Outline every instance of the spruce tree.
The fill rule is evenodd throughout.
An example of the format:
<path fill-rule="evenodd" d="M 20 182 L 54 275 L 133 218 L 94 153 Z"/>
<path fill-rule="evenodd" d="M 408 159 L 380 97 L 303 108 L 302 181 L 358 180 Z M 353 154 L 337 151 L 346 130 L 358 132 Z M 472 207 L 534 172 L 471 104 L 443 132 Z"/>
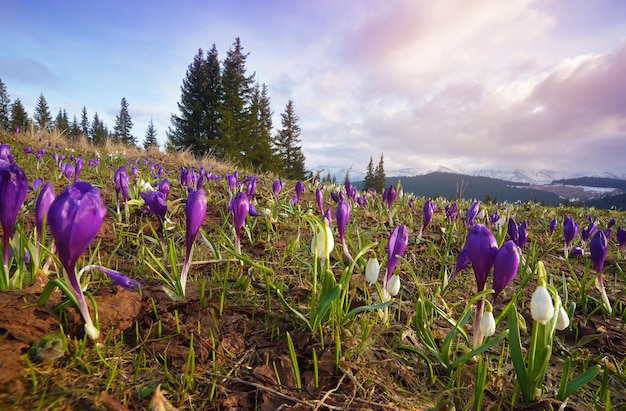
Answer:
<path fill-rule="evenodd" d="M 102 120 L 101 121 L 96 111 L 90 129 L 90 135 L 92 144 L 96 146 L 100 146 L 104 145 L 106 141 L 108 136 L 108 132 Z"/>
<path fill-rule="evenodd" d="M 282 174 L 285 178 L 296 179 L 300 179 L 304 178 L 306 174 L 305 165 L 305 157 L 302 151 L 300 136 L 301 129 L 298 124 L 299 118 L 295 113 L 294 101 L 289 100 L 283 113 L 281 113 L 281 122 L 282 128 L 275 137 L 274 143 L 281 161 Z"/>
<path fill-rule="evenodd" d="M 0 131 L 10 131 L 10 103 L 11 103 L 7 89 L 5 85 L 0 78 Z"/>
<path fill-rule="evenodd" d="M 190 149 L 198 157 L 212 151 L 218 158 L 223 158 L 224 152 L 219 143 L 219 130 L 221 119 L 222 89 L 220 67 L 217 49 L 214 43 L 205 60 L 203 49 L 199 49 L 192 62 L 188 67 L 185 78 L 181 87 L 181 99 L 178 105 L 180 115 L 171 115 L 171 126 L 166 133 L 168 138 L 167 145 L 168 150 Z"/>
<path fill-rule="evenodd" d="M 81 128 L 77 119 L 76 115 L 74 115 L 73 118 L 72 122 L 71 122 L 68 135 L 69 139 L 73 141 L 78 140 L 82 132 L 81 133 Z"/>
<path fill-rule="evenodd" d="M 80 132 L 90 141 L 91 141 L 90 136 L 90 124 L 86 108 L 87 107 L 83 106 L 81 113 Z"/>
<path fill-rule="evenodd" d="M 250 123 L 249 104 L 251 99 L 252 85 L 254 81 L 254 74 L 246 77 L 246 69 L 245 65 L 248 54 L 244 54 L 240 40 L 237 36 L 223 63 L 222 82 L 224 93 L 224 103 L 222 113 L 221 145 L 225 148 L 226 155 L 231 160 L 239 163 L 243 166 L 252 165 L 249 160 L 250 148 Z"/>
<path fill-rule="evenodd" d="M 386 184 L 386 177 L 384 169 L 384 164 L 383 155 L 381 152 L 381 156 L 377 166 L 374 173 L 374 179 L 375 183 L 374 187 L 380 194 L 384 191 Z"/>
<path fill-rule="evenodd" d="M 374 169 L 373 160 L 371 156 L 366 170 L 366 173 L 363 184 L 363 190 L 366 191 L 371 189 L 375 189 L 375 173 Z"/>
<path fill-rule="evenodd" d="M 68 117 L 67 112 L 63 109 L 59 109 L 58 113 L 54 121 L 54 125 L 58 132 L 67 135 L 69 135 L 69 130 L 70 126 Z"/>
<path fill-rule="evenodd" d="M 43 93 L 38 98 L 36 107 L 34 113 L 34 121 L 36 126 L 40 129 L 45 129 L 50 127 L 52 119 L 48 105 Z"/>
<path fill-rule="evenodd" d="M 132 135 L 131 132 L 133 124 L 128 108 L 127 100 L 123 97 L 120 104 L 120 113 L 116 116 L 115 121 L 114 131 L 113 132 L 115 140 L 120 143 L 128 145 L 137 145 L 137 138 Z"/>
<path fill-rule="evenodd" d="M 153 148 L 158 149 L 159 147 L 158 141 L 156 135 L 157 137 L 157 132 L 153 122 L 152 118 L 151 118 L 146 131 L 145 138 L 143 143 L 143 147 L 147 150 Z"/>
<path fill-rule="evenodd" d="M 250 165 L 255 169 L 266 171 L 280 172 L 280 163 L 272 145 L 272 112 L 270 106 L 270 100 L 268 94 L 268 87 L 264 84 L 261 86 L 257 83 L 253 89 L 250 104 L 249 135 L 248 142 L 244 144 L 247 151 L 245 163 Z"/>
<path fill-rule="evenodd" d="M 26 129 L 30 124 L 30 120 L 26 111 L 24 107 L 19 98 L 17 98 L 11 106 L 11 111 L 10 130 L 16 130 L 18 126 L 22 129 Z"/>

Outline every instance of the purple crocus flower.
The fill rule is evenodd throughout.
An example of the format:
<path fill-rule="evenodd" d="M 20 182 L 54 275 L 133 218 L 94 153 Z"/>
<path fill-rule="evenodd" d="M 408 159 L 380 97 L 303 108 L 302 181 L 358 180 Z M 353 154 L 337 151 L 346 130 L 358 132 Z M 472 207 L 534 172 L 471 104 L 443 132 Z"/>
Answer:
<path fill-rule="evenodd" d="M 596 284 L 601 293 L 602 300 L 606 310 L 611 314 L 612 308 L 609 300 L 606 291 L 603 281 L 603 273 L 602 273 L 608 250 L 608 241 L 603 230 L 598 230 L 590 242 L 589 247 L 592 261 L 595 269 L 598 274 Z"/>
<path fill-rule="evenodd" d="M 170 189 L 170 184 L 168 180 L 169 179 L 164 179 L 159 183 L 158 187 L 158 191 L 162 193 L 166 199 Z"/>
<path fill-rule="evenodd" d="M 474 225 L 474 220 L 478 214 L 480 207 L 480 201 L 476 200 L 470 207 L 467 211 L 466 214 L 466 223 L 469 227 Z"/>
<path fill-rule="evenodd" d="M 278 179 L 273 182 L 272 186 L 274 197 L 277 202 L 279 195 L 279 194 L 282 189 L 284 184 L 282 179 Z"/>
<path fill-rule="evenodd" d="M 457 202 L 453 202 L 452 204 L 446 205 L 444 209 L 446 216 L 450 222 L 453 222 L 458 216 L 458 206 Z"/>
<path fill-rule="evenodd" d="M 569 253 L 570 256 L 579 257 L 584 256 L 584 250 L 579 246 L 574 246 Z"/>
<path fill-rule="evenodd" d="M 592 261 L 595 269 L 598 273 L 602 273 L 608 249 L 608 241 L 603 230 L 597 230 L 589 245 L 589 249 L 591 256 Z"/>
<path fill-rule="evenodd" d="M 424 213 L 423 219 L 422 230 L 426 228 L 432 219 L 433 216 L 436 209 L 436 204 L 431 200 L 433 199 L 429 199 L 424 203 L 423 210 L 423 215 Z"/>
<path fill-rule="evenodd" d="M 56 197 L 55 193 L 54 188 L 50 182 L 47 182 L 43 187 L 40 192 L 37 198 L 35 206 L 35 218 L 37 233 L 38 242 L 40 243 L 42 238 L 43 228 L 43 224 L 49 211 L 50 206 Z"/>
<path fill-rule="evenodd" d="M 476 224 L 470 229 L 466 239 L 466 245 L 457 258 L 457 269 L 451 279 L 463 268 L 467 266 L 469 261 L 472 265 L 477 285 L 478 292 L 482 292 L 485 288 L 486 281 L 489 273 L 494 264 L 498 250 L 496 240 L 494 236 L 488 228 L 480 224 Z M 482 318 L 483 308 L 483 300 L 479 299 L 476 304 L 476 314 L 474 328 L 474 336 L 473 341 L 474 347 L 478 347 L 482 340 L 482 336 L 479 325 Z M 497 281 L 504 283 L 506 278 L 510 273 L 508 271 Z M 503 257 L 507 252 L 503 251 Z"/>
<path fill-rule="evenodd" d="M 184 298 L 186 286 L 187 276 L 189 270 L 192 257 L 193 245 L 198 232 L 206 216 L 207 206 L 207 200 L 205 191 L 202 189 L 198 189 L 189 194 L 186 203 L 186 255 L 181 273 L 180 280 L 181 290 L 184 295 L 180 296 Z"/>
<path fill-rule="evenodd" d="M 74 182 L 78 181 L 84 165 L 84 160 L 82 157 L 78 157 L 75 159 L 74 174 Z"/>
<path fill-rule="evenodd" d="M 10 146 L 7 144 L 0 144 L 0 166 L 4 166 L 12 164 L 16 164 L 15 159 L 11 152 Z"/>
<path fill-rule="evenodd" d="M 345 237 L 345 231 L 350 216 L 351 210 L 349 202 L 345 199 L 342 199 L 337 206 L 336 213 L 335 218 L 336 216 L 337 227 L 340 239 L 342 243 L 344 254 L 351 261 L 353 261 L 348 249 Z"/>
<path fill-rule="evenodd" d="M 129 193 L 129 187 L 130 179 L 127 173 L 125 166 L 121 166 L 114 172 L 114 182 L 116 194 L 117 211 L 119 215 L 119 202 L 120 204 L 119 196 L 121 191 L 123 202 L 126 203 L 128 199 Z"/>
<path fill-rule="evenodd" d="M 36 177 L 32 182 L 32 187 L 35 192 L 39 192 L 41 189 L 44 183 L 44 182 L 43 178 L 39 177 Z"/>
<path fill-rule="evenodd" d="M 302 195 L 304 193 L 305 189 L 305 185 L 303 181 L 297 181 L 295 185 L 295 194 L 297 199 L 297 203 L 299 203 Z"/>
<path fill-rule="evenodd" d="M 398 225 L 392 233 L 389 239 L 387 248 L 388 254 L 386 275 L 384 283 L 384 288 L 386 289 L 395 269 L 399 263 L 400 259 L 404 254 L 408 245 L 408 230 L 406 226 L 402 225 Z"/>
<path fill-rule="evenodd" d="M 75 173 L 75 169 L 73 165 L 70 163 L 63 163 L 61 167 L 61 171 L 66 178 L 71 181 Z"/>
<path fill-rule="evenodd" d="M 241 253 L 241 231 L 243 226 L 250 211 L 250 202 L 245 192 L 239 192 L 230 200 L 229 209 L 232 215 L 232 221 L 235 231 L 235 247 L 237 252 Z"/>
<path fill-rule="evenodd" d="M 321 214 L 323 215 L 324 213 L 324 208 L 323 193 L 321 189 L 321 188 L 318 187 L 316 190 L 316 202 Z"/>
<path fill-rule="evenodd" d="M 616 223 L 616 222 L 615 218 L 611 218 L 608 223 L 607 226 L 607 228 L 612 228 Z"/>
<path fill-rule="evenodd" d="M 75 297 L 78 303 L 78 307 L 85 322 L 85 330 L 92 339 L 98 338 L 99 332 L 93 324 L 84 298 L 79 278 L 76 274 L 76 264 L 79 258 L 96 236 L 103 222 L 106 212 L 106 208 L 103 203 L 98 189 L 86 182 L 79 181 L 68 186 L 50 205 L 48 217 L 48 224 L 54 237 L 60 262 L 63 266 Z"/>
<path fill-rule="evenodd" d="M 22 168 L 14 164 L 0 165 L 0 223 L 3 229 L 3 238 L 4 244 L 3 255 L 6 275 L 8 276 L 8 270 L 7 266 L 9 257 L 9 242 L 12 230 L 18 215 L 20 209 L 26 198 L 29 188 L 28 180 Z M 7 280 L 6 288 L 9 286 Z"/>
<path fill-rule="evenodd" d="M 25 155 L 31 154 L 34 153 L 34 149 L 30 146 L 25 146 L 24 151 Z"/>
<path fill-rule="evenodd" d="M 567 216 L 564 220 L 563 225 L 563 230 L 565 243 L 566 247 L 570 247 L 569 246 L 578 233 L 579 228 L 578 224 L 574 222 L 573 218 L 571 216 Z"/>
<path fill-rule="evenodd" d="M 494 225 L 499 221 L 500 217 L 499 213 L 497 210 L 493 212 L 490 218 L 490 222 L 493 226 Z"/>
<path fill-rule="evenodd" d="M 585 228 L 581 231 L 581 238 L 583 242 L 587 242 L 597 231 L 598 230 L 597 226 L 595 222 L 592 222 Z"/>
<path fill-rule="evenodd" d="M 557 220 L 558 219 L 554 218 L 550 221 L 549 226 L 549 232 L 551 236 L 554 232 L 556 228 L 557 224 Z"/>
<path fill-rule="evenodd" d="M 151 212 L 155 214 L 158 217 L 161 224 L 165 221 L 167 209 L 167 205 L 165 195 L 160 191 L 150 191 L 148 192 L 141 192 L 140 195 L 141 196 Z"/>
<path fill-rule="evenodd" d="M 227 182 L 229 190 L 231 193 L 234 192 L 235 189 L 237 184 L 237 175 L 235 174 L 227 174 L 226 177 Z"/>
<path fill-rule="evenodd" d="M 518 246 L 512 240 L 508 240 L 498 250 L 495 257 L 493 270 L 493 285 L 494 293 L 492 297 L 492 302 L 494 302 L 497 297 L 508 284 L 513 280 L 517 273 L 520 260 L 520 255 Z"/>
<path fill-rule="evenodd" d="M 246 192 L 247 197 L 248 195 L 249 201 L 253 199 L 256 193 L 258 181 L 258 177 L 253 175 L 254 176 L 248 176 L 245 180 L 247 183 Z"/>

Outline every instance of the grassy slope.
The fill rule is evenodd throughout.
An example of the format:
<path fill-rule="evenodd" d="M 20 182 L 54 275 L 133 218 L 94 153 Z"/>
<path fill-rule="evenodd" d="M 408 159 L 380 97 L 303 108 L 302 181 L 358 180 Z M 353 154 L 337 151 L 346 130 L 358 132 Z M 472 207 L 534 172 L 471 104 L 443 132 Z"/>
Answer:
<path fill-rule="evenodd" d="M 80 408 L 109 409 L 103 391 L 133 409 L 146 409 L 158 383 L 162 384 L 170 401 L 181 409 L 276 409 L 283 403 L 299 409 L 321 408 L 342 409 L 418 409 L 468 406 L 472 402 L 476 363 L 470 360 L 449 376 L 416 334 L 415 318 L 416 298 L 421 295 L 457 319 L 476 288 L 470 268 L 463 271 L 449 289 L 441 290 L 441 279 L 452 271 L 467 232 L 463 224 L 448 226 L 442 212 L 445 200 L 438 198 L 438 210 L 423 239 L 417 238 L 421 217 L 420 207 L 406 208 L 406 197 L 396 204 L 395 223 L 405 224 L 411 229 L 405 263 L 400 265 L 403 289 L 389 310 L 390 322 L 385 326 L 375 312 L 363 314 L 344 324 L 334 340 L 330 326 L 323 335 L 312 333 L 280 303 L 271 286 L 282 288 L 287 299 L 306 314 L 311 291 L 309 268 L 311 231 L 300 210 L 308 205 L 314 208 L 315 198 L 309 181 L 301 209 L 289 206 L 294 182 L 288 182 L 277 204 L 270 199 L 271 178 L 261 176 L 257 209 L 271 209 L 271 217 L 250 220 L 250 236 L 243 239 L 243 255 L 271 269 L 271 275 L 232 260 L 222 247 L 218 259 L 199 241 L 194 259 L 206 262 L 193 268 L 187 303 L 172 303 L 159 291 L 159 282 L 142 261 L 145 242 L 137 232 L 148 233 L 151 220 L 135 208 L 129 227 L 118 226 L 110 214 L 101 233 L 100 259 L 146 283 L 142 296 L 120 291 L 96 273 L 91 287 L 101 308 L 101 320 L 107 330 L 99 346 L 80 341 L 80 320 L 70 308 L 60 322 L 70 336 L 69 353 L 61 360 L 24 367 L 16 392 L 0 391 L 0 408 L 7 409 L 18 398 L 18 409 L 48 408 L 53 409 Z M 572 376 L 596 363 L 612 365 L 607 377 L 614 404 L 624 399 L 624 365 L 618 351 L 625 346 L 621 318 L 605 318 L 598 309 L 597 290 L 589 284 L 586 308 L 578 307 L 571 331 L 560 332 L 547 379 L 545 399 L 553 404 L 565 352 L 573 358 Z M 544 260 L 558 289 L 562 289 L 561 278 L 572 273 L 562 257 L 559 233 L 548 237 L 546 223 L 553 216 L 573 215 L 580 222 L 594 210 L 524 204 L 503 209 L 491 204 L 487 215 L 496 209 L 531 221 L 530 241 L 524 253 L 529 261 Z M 378 199 L 370 199 L 370 207 L 353 209 L 346 236 L 353 255 L 366 244 L 373 243 L 372 251 L 384 263 L 388 236 L 393 228 Z M 506 344 L 500 344 L 488 352 L 490 370 L 485 391 L 485 406 L 510 410 L 515 381 Z M 150 158 L 163 163 L 173 184 L 170 219 L 184 225 L 184 205 L 174 198 L 184 198 L 176 176 L 181 165 L 198 167 L 202 163 L 185 156 L 167 156 L 109 147 L 106 151 L 119 153 L 111 158 L 114 168 L 135 157 Z M 216 244 L 230 244 L 232 235 L 227 207 L 230 196 L 223 181 L 206 185 L 209 196 L 208 216 L 203 226 L 209 239 Z M 623 254 L 613 244 L 605 272 L 611 300 L 624 302 Z M 494 310 L 500 312 L 521 284 L 527 282 L 517 307 L 530 325 L 527 305 L 535 283 L 532 276 L 520 275 L 504 292 Z M 101 170 L 85 169 L 83 179 L 98 183 L 108 204 L 112 209 L 113 197 L 107 153 L 103 152 Z M 48 154 L 38 171 L 33 160 L 21 161 L 30 179 L 39 176 L 54 181 L 57 192 L 66 185 Z M 364 258 L 359 259 L 349 287 L 352 306 L 362 305 L 374 291 L 363 282 Z M 0 136 L 17 154 L 28 143 L 36 150 L 50 140 L 69 155 L 62 137 L 45 135 L 42 140 Z M 570 398 L 568 409 L 590 409 L 601 380 L 596 380 Z M 287 330 L 293 338 L 305 389 L 297 391 L 286 338 Z M 428 326 L 438 344 L 452 329 L 440 316 L 433 315 Z M 332 255 L 333 270 L 338 279 L 349 266 L 338 245 Z M 126 321 L 117 323 L 103 306 L 112 310 L 123 301 L 137 303 L 114 315 Z M 623 213 L 601 212 L 600 221 L 604 225 L 611 216 L 626 226 Z M 320 388 L 314 388 L 313 350 L 319 359 Z M 575 260 L 571 269 L 576 277 L 585 272 L 585 260 Z M 203 162 L 220 174 L 233 171 L 232 166 Z M 456 358 L 466 347 L 464 340 L 456 338 L 452 358 Z M 569 284 L 569 300 L 582 300 L 586 296 Z M 341 338 L 341 360 L 334 366 L 336 337 Z M 90 147 L 73 145 L 75 153 L 91 156 Z M 141 175 L 150 175 L 140 159 Z M 422 353 L 418 355 L 401 347 L 409 347 Z M 325 206 L 333 207 L 329 194 Z M 182 237 L 177 243 L 184 249 Z"/>

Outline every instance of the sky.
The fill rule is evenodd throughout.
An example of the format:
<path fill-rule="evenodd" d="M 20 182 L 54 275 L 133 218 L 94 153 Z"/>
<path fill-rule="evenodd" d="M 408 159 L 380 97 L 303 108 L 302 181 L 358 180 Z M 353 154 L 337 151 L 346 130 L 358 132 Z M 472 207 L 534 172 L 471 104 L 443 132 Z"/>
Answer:
<path fill-rule="evenodd" d="M 364 173 L 371 156 L 376 165 L 382 153 L 387 174 L 400 169 L 428 170 L 444 167 L 459 171 L 494 170 L 550 170 L 568 174 L 598 174 L 607 172 L 626 177 L 626 1 L 620 0 L 385 0 L 268 0 L 90 1 L 2 0 L 0 7 L 0 76 L 12 100 L 19 98 L 31 116 L 40 93 L 44 95 L 54 118 L 60 108 L 78 117 L 84 105 L 91 120 L 96 111 L 111 130 L 125 96 L 134 125 L 132 132 L 142 142 L 150 118 L 155 124 L 160 142 L 164 143 L 172 114 L 179 114 L 180 89 L 187 69 L 200 48 L 206 51 L 215 43 L 222 61 L 238 36 L 248 57 L 245 68 L 268 87 L 276 131 L 281 127 L 280 116 L 291 99 L 301 127 L 301 140 L 307 168 L 349 168 Z"/>

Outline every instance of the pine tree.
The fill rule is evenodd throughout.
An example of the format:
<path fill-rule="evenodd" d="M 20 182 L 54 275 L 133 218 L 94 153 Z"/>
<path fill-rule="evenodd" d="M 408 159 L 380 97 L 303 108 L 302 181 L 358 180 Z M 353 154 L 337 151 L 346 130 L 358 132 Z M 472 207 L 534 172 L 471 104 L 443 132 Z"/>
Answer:
<path fill-rule="evenodd" d="M 26 129 L 30 124 L 30 120 L 26 111 L 19 97 L 13 103 L 11 107 L 11 111 L 10 130 L 16 130 L 17 126 L 22 129 Z"/>
<path fill-rule="evenodd" d="M 68 117 L 67 112 L 63 109 L 59 109 L 58 113 L 54 121 L 54 125 L 58 132 L 67 135 L 69 135 L 69 130 L 70 126 Z"/>
<path fill-rule="evenodd" d="M 7 89 L 5 85 L 0 78 L 0 131 L 10 131 L 10 103 L 11 103 Z"/>
<path fill-rule="evenodd" d="M 247 151 L 245 161 L 255 169 L 266 171 L 280 172 L 280 162 L 272 145 L 272 112 L 270 106 L 270 100 L 268 94 L 268 89 L 266 83 L 261 86 L 257 83 L 253 89 L 250 105 L 250 118 L 249 122 L 250 126 L 248 142 L 244 144 Z"/>
<path fill-rule="evenodd" d="M 81 116 L 80 129 L 82 134 L 90 141 L 91 141 L 90 136 L 90 124 L 86 108 L 84 105 L 81 112 Z"/>
<path fill-rule="evenodd" d="M 34 113 L 34 121 L 36 126 L 40 129 L 45 129 L 50 127 L 52 119 L 48 105 L 43 93 L 39 97 L 37 103 Z"/>
<path fill-rule="evenodd" d="M 244 166 L 252 164 L 246 158 L 250 152 L 250 117 L 248 104 L 250 100 L 254 75 L 247 77 L 245 65 L 248 54 L 244 54 L 240 40 L 237 36 L 223 63 L 222 82 L 224 93 L 224 101 L 222 117 L 221 144 L 225 149 L 228 158 Z"/>
<path fill-rule="evenodd" d="M 381 152 L 381 156 L 377 166 L 374 173 L 374 180 L 375 184 L 374 187 L 380 194 L 384 191 L 386 184 L 386 177 L 384 169 L 384 164 L 383 155 Z"/>
<path fill-rule="evenodd" d="M 152 148 L 159 149 L 159 144 L 157 138 L 157 132 L 153 122 L 152 118 L 151 118 L 146 131 L 145 138 L 143 143 L 143 147 L 147 150 Z"/>
<path fill-rule="evenodd" d="M 281 161 L 282 174 L 285 178 L 296 179 L 303 179 L 306 173 L 305 166 L 305 157 L 302 151 L 300 136 L 301 129 L 298 124 L 299 118 L 295 113 L 294 101 L 289 100 L 284 111 L 281 115 L 281 122 L 282 128 L 275 137 L 274 143 Z"/>
<path fill-rule="evenodd" d="M 363 184 L 363 190 L 365 191 L 376 188 L 375 187 L 375 172 L 372 158 L 370 155 L 370 159 L 366 170 L 366 173 Z"/>
<path fill-rule="evenodd" d="M 131 132 L 133 124 L 130 114 L 128 110 L 128 105 L 127 100 L 123 97 L 120 104 L 120 113 L 116 116 L 115 121 L 114 131 L 113 132 L 115 140 L 120 143 L 128 145 L 137 145 L 137 138 L 132 135 Z"/>
<path fill-rule="evenodd" d="M 221 118 L 223 92 L 221 82 L 221 75 L 217 49 L 214 43 L 205 60 L 203 50 L 199 49 L 193 61 L 188 67 L 185 78 L 181 87 L 181 99 L 178 105 L 180 115 L 171 115 L 171 126 L 167 133 L 168 140 L 167 145 L 168 150 L 190 149 L 198 157 L 210 152 L 214 153 L 219 158 L 224 158 L 225 150 L 221 147 L 219 135 Z"/>
<path fill-rule="evenodd" d="M 100 146 L 104 145 L 106 141 L 108 136 L 108 132 L 102 120 L 101 121 L 96 111 L 93 119 L 90 130 L 90 135 L 92 144 L 96 146 Z"/>

